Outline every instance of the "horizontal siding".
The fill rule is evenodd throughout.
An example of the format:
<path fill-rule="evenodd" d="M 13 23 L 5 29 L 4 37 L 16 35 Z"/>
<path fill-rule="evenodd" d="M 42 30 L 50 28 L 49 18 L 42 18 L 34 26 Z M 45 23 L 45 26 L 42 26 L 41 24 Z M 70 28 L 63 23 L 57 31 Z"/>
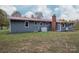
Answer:
<path fill-rule="evenodd" d="M 43 24 L 43 21 L 41 25 L 40 23 L 42 22 L 37 22 L 37 24 L 34 23 L 36 22 L 30 21 L 29 22 L 29 27 L 25 27 L 25 21 L 10 21 L 10 31 L 13 32 L 36 32 L 41 31 L 41 27 L 47 27 L 47 30 L 50 31 L 51 31 L 51 27 L 52 29 L 51 24 L 49 21 L 48 23 L 44 22 Z M 60 31 L 65 31 L 67 26 L 68 27 L 70 32 L 71 31 L 73 30 L 73 25 L 66 26 L 66 23 L 64 27 L 61 27 L 63 26 L 59 23 L 57 23 L 56 30 L 62 32 Z"/>
<path fill-rule="evenodd" d="M 50 26 L 52 25 L 50 23 L 46 24 L 42 24 L 41 26 L 39 21 L 36 25 L 34 22 L 30 22 L 29 20 L 29 27 L 25 27 L 25 21 L 11 21 L 10 26 L 11 24 L 11 32 L 37 32 L 41 30 L 41 27 L 47 27 L 49 32 L 50 29 L 52 28 Z"/>
<path fill-rule="evenodd" d="M 57 26 L 57 31 L 63 32 L 67 30 L 65 29 L 68 28 L 67 32 L 68 31 L 72 31 L 73 29 L 73 24 L 67 26 L 67 24 L 64 24 L 64 27 L 62 26 L 63 25 L 58 23 Z"/>

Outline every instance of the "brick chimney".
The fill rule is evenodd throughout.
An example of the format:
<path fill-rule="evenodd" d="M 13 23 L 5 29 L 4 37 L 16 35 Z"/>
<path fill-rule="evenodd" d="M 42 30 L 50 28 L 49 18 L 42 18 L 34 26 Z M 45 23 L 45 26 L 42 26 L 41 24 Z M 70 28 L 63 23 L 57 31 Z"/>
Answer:
<path fill-rule="evenodd" d="M 56 31 L 56 18 L 55 13 L 52 17 L 52 31 Z"/>

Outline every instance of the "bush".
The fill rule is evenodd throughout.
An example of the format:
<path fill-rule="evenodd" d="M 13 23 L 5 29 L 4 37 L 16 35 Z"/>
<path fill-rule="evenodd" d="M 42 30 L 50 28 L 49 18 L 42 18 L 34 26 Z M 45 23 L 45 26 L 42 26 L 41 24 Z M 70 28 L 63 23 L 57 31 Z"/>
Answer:
<path fill-rule="evenodd" d="M 79 30 L 79 23 L 76 23 L 75 26 L 75 30 Z"/>

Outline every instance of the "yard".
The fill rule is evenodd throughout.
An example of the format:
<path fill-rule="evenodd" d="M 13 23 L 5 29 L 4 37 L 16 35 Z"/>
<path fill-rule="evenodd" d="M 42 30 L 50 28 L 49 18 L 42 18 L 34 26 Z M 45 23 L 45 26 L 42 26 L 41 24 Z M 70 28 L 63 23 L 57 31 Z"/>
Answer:
<path fill-rule="evenodd" d="M 79 31 L 71 32 L 38 32 L 24 33 L 12 33 L 14 34 L 10 33 L 9 32 L 8 30 L 0 30 L 0 52 L 10 52 L 8 53 L 14 52 L 12 53 L 17 52 L 15 53 L 23 52 L 21 53 L 26 52 L 32 53 L 31 52 L 37 53 L 39 52 L 43 53 L 42 52 L 50 53 L 57 52 L 57 53 L 62 52 L 79 52 Z"/>

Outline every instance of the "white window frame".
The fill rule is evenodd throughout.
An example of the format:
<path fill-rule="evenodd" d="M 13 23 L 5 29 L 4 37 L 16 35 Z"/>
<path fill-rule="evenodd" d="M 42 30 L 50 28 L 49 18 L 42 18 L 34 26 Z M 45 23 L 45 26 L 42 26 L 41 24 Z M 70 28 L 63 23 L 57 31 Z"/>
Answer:
<path fill-rule="evenodd" d="M 24 24 L 25 28 L 29 28 L 29 21 L 25 21 Z M 26 26 L 26 22 L 28 22 L 28 26 Z"/>

